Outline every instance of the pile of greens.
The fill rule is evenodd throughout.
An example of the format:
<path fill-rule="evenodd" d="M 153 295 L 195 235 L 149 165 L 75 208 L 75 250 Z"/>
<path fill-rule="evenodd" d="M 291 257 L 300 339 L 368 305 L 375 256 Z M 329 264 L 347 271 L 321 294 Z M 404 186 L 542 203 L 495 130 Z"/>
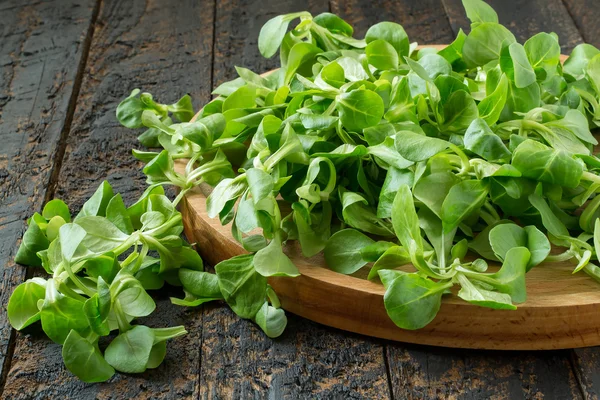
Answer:
<path fill-rule="evenodd" d="M 402 329 L 416 329 L 426 326 L 437 315 L 443 294 L 455 293 L 466 302 L 497 309 L 511 309 L 526 300 L 525 273 L 542 262 L 573 261 L 573 272 L 583 271 L 600 282 L 600 268 L 594 264 L 600 255 L 600 161 L 592 151 L 597 142 L 590 130 L 600 126 L 600 51 L 589 44 L 578 45 L 562 65 L 558 37 L 553 33 L 539 33 L 522 44 L 500 23 L 494 10 L 481 0 L 462 0 L 471 23 L 470 34 L 460 31 L 455 41 L 443 50 L 416 47 L 400 25 L 386 21 L 372 26 L 363 39 L 353 38 L 353 27 L 335 15 L 302 12 L 274 17 L 262 27 L 258 46 L 264 57 L 280 56 L 281 68 L 263 75 L 238 67 L 239 78 L 219 86 L 195 120 L 189 95 L 172 104 L 162 104 L 136 89 L 117 108 L 117 119 L 129 129 L 146 128 L 138 140 L 149 148 L 163 147 L 161 152 L 133 150 L 134 156 L 143 162 L 149 187 L 139 201 L 128 208 L 105 182 L 72 221 L 65 203 L 55 200 L 31 218 L 16 261 L 28 265 L 42 265 L 52 278 L 34 278 L 16 288 L 8 307 L 10 322 L 18 330 L 40 319 L 49 338 L 63 345 L 64 364 L 84 381 L 107 380 L 115 371 L 138 372 L 157 366 L 165 355 L 165 340 L 186 332 L 182 327 L 156 329 L 131 324 L 131 319 L 151 314 L 155 305 L 145 290 L 158 289 L 166 282 L 183 286 L 185 297 L 172 302 L 190 307 L 221 298 L 242 318 L 253 319 L 271 338 L 280 335 L 288 322 L 267 277 L 300 275 L 297 268 L 282 250 L 287 241 L 298 240 L 306 258 L 323 251 L 329 268 L 349 275 L 370 264 L 369 279 L 382 282 L 386 289 L 384 300 L 389 317 Z M 214 187 L 206 202 L 208 215 L 230 225 L 232 234 L 249 253 L 216 264 L 214 273 L 204 271 L 199 256 L 181 239 L 181 217 L 175 207 L 187 191 L 204 182 Z M 118 328 L 119 332 L 101 355 L 97 340 Z M 176 185 L 181 191 L 172 203 L 164 196 L 163 185 Z M 188 160 L 184 172 L 175 169 L 175 160 Z M 502 264 L 495 272 L 488 272 L 488 261 Z M 416 272 L 397 270 L 411 263 Z M 300 22 L 288 31 L 291 21 Z"/>

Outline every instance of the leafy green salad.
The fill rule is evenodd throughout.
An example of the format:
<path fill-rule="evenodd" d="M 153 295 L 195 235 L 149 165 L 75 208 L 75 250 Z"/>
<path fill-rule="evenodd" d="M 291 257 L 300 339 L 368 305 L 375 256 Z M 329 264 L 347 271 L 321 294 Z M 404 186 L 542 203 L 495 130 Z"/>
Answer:
<path fill-rule="evenodd" d="M 590 131 L 600 126 L 600 51 L 589 44 L 578 45 L 562 64 L 559 39 L 555 33 L 538 33 L 522 44 L 503 26 L 492 8 L 481 0 L 462 0 L 471 25 L 468 35 L 461 30 L 454 41 L 445 48 L 417 48 L 400 25 L 385 21 L 369 27 L 364 39 L 353 38 L 353 28 L 337 15 L 302 12 L 274 17 L 262 27 L 257 46 L 266 58 L 279 53 L 281 68 L 262 75 L 236 66 L 239 77 L 214 89 L 215 98 L 203 107 L 196 119 L 189 95 L 172 104 L 163 104 L 137 89 L 116 108 L 120 124 L 132 129 L 145 128 L 138 140 L 150 150 L 133 150 L 133 155 L 143 163 L 149 186 L 137 203 L 127 206 L 105 181 L 75 217 L 61 200 L 53 200 L 31 217 L 15 262 L 44 268 L 50 277 L 30 279 L 16 288 L 7 306 L 11 325 L 20 330 L 37 321 L 51 340 L 62 345 L 65 367 L 86 382 L 106 381 L 117 371 L 131 373 L 157 367 L 165 357 L 167 340 L 187 333 L 183 327 L 153 328 L 131 322 L 154 312 L 155 303 L 147 291 L 160 289 L 166 283 L 182 287 L 184 294 L 171 302 L 191 307 L 223 299 L 239 317 L 251 319 L 270 337 L 278 337 L 288 322 L 268 277 L 298 277 L 299 270 L 281 248 L 296 239 L 307 258 L 323 251 L 329 269 L 346 275 L 370 267 L 367 278 L 385 285 L 384 305 L 391 320 L 402 329 L 420 329 L 436 318 L 443 295 L 456 296 L 472 304 L 497 309 L 512 309 L 526 300 L 526 273 L 541 263 L 572 261 L 573 273 L 583 272 L 600 281 L 600 174 L 600 160 L 592 153 L 597 141 Z M 199 255 L 182 238 L 182 217 L 176 207 L 187 191 L 203 183 L 214 187 L 206 203 L 208 216 L 231 226 L 231 234 L 249 253 L 217 263 L 213 272 L 205 271 Z M 163 185 L 178 186 L 180 194 L 172 201 L 165 196 Z M 488 272 L 488 261 L 501 266 Z M 174 168 L 177 161 L 185 163 L 185 170 Z"/>

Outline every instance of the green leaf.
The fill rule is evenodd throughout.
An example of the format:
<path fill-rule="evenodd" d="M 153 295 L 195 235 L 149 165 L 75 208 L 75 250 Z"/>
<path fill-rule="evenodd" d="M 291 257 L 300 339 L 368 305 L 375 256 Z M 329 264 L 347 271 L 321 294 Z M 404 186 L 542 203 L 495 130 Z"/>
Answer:
<path fill-rule="evenodd" d="M 527 271 L 544 261 L 549 254 L 551 249 L 550 243 L 545 235 L 534 226 L 528 226 L 523 228 L 515 224 L 510 223 L 498 225 L 489 231 L 489 240 L 491 247 L 496 255 L 501 260 L 505 260 L 507 252 L 516 247 L 525 247 L 530 251 L 531 255 L 526 269 Z"/>
<path fill-rule="evenodd" d="M 282 250 L 282 242 L 277 234 L 274 239 L 265 247 L 257 252 L 254 257 L 254 267 L 257 272 L 265 277 L 276 276 L 281 276 L 292 277 L 299 276 L 300 274 L 297 268 L 287 255 L 284 254 Z"/>
<path fill-rule="evenodd" d="M 223 104 L 222 108 L 223 112 L 233 109 L 246 108 L 253 108 L 255 105 L 256 89 L 247 85 L 239 88 L 226 98 Z"/>
<path fill-rule="evenodd" d="M 108 380 L 113 376 L 115 371 L 111 366 L 103 357 L 97 346 L 81 336 L 75 330 L 71 330 L 64 343 L 62 350 L 62 355 L 65 365 L 69 371 L 83 381 L 88 383 L 103 382 Z"/>
<path fill-rule="evenodd" d="M 324 66 L 320 73 L 320 77 L 324 82 L 333 87 L 338 88 L 345 84 L 345 73 L 343 69 L 338 62 L 333 61 Z M 318 77 L 315 81 L 317 84 Z"/>
<path fill-rule="evenodd" d="M 333 234 L 326 244 L 324 251 L 325 260 L 329 268 L 336 272 L 344 274 L 351 274 L 357 271 L 369 262 L 364 259 L 360 250 L 374 243 L 375 241 L 355 229 L 343 229 Z"/>
<path fill-rule="evenodd" d="M 388 315 L 397 326 L 403 329 L 413 330 L 422 328 L 429 324 L 436 316 L 441 306 L 441 297 L 446 290 L 453 286 L 452 282 L 445 281 L 435 282 L 427 278 L 424 278 L 415 273 L 406 273 L 398 271 L 386 270 L 379 270 L 379 274 L 383 282 L 386 289 L 384 297 L 384 304 Z"/>
<path fill-rule="evenodd" d="M 390 98 L 390 105 L 384 116 L 387 121 L 392 122 L 399 122 L 410 121 L 415 123 L 417 122 L 416 113 L 416 107 L 410 91 L 408 78 L 404 77 L 394 81 Z M 375 128 L 382 125 L 381 124 L 374 127 Z"/>
<path fill-rule="evenodd" d="M 119 122 L 124 126 L 131 129 L 135 129 L 142 126 L 141 115 L 144 109 L 144 106 L 138 96 L 140 89 L 134 89 L 128 97 L 119 103 L 116 110 L 116 116 Z"/>
<path fill-rule="evenodd" d="M 138 325 L 125 332 L 120 333 L 107 347 L 105 351 L 105 358 L 108 363 L 118 371 L 126 373 L 140 373 L 145 371 L 154 342 L 155 336 L 152 329 L 142 325 Z"/>
<path fill-rule="evenodd" d="M 235 313 L 244 318 L 253 318 L 264 303 L 267 284 L 266 278 L 254 270 L 253 259 L 254 255 L 241 255 L 218 263 L 215 268 L 219 281 L 220 290 L 224 298 Z"/>
<path fill-rule="evenodd" d="M 392 210 L 392 224 L 397 237 L 402 245 L 406 248 L 410 248 L 411 242 L 415 242 L 417 249 L 422 251 L 423 246 L 418 217 L 415 208 L 412 194 L 409 187 L 405 184 L 400 186 L 393 203 Z"/>
<path fill-rule="evenodd" d="M 441 218 L 442 207 L 444 200 L 453 186 L 458 183 L 459 179 L 456 175 L 449 171 L 444 171 L 440 172 L 436 172 L 429 175 L 425 176 L 418 180 L 413 189 L 413 194 L 415 198 L 422 203 L 439 217 Z"/>
<path fill-rule="evenodd" d="M 377 218 L 387 218 L 391 217 L 393 203 L 396 193 L 401 185 L 405 184 L 412 187 L 414 177 L 414 173 L 409 170 L 401 170 L 390 166 L 387 171 L 385 180 L 380 193 L 377 211 Z"/>
<path fill-rule="evenodd" d="M 426 160 L 443 151 L 449 147 L 450 143 L 440 139 L 434 138 L 408 131 L 398 131 L 396 138 L 396 149 L 400 154 L 400 155 L 408 160 L 416 162 Z"/>
<path fill-rule="evenodd" d="M 486 96 L 478 105 L 479 115 L 488 125 L 492 125 L 497 122 L 506 104 L 508 93 L 508 78 L 503 74 L 498 84 L 495 88 L 493 92 Z"/>
<path fill-rule="evenodd" d="M 54 279 L 51 279 L 47 281 L 45 299 L 41 305 L 40 314 L 42 327 L 47 336 L 56 343 L 63 344 L 72 329 L 82 334 L 88 327 L 88 323 L 84 313 L 83 307 L 84 303 L 66 296 L 58 292 L 56 288 Z"/>
<path fill-rule="evenodd" d="M 590 60 L 600 53 L 598 49 L 592 45 L 583 43 L 576 46 L 571 53 L 571 54 L 564 64 L 564 71 L 577 79 L 584 77 L 587 66 Z"/>
<path fill-rule="evenodd" d="M 392 45 L 384 40 L 378 39 L 369 43 L 366 48 L 365 51 L 369 64 L 380 70 L 384 70 L 395 69 L 398 65 L 399 60 L 398 53 Z"/>
<path fill-rule="evenodd" d="M 352 90 L 352 91 L 340 94 L 337 100 L 336 107 L 340 114 L 340 118 L 342 123 L 345 128 L 351 131 L 361 132 L 365 128 L 376 125 L 381 121 L 384 113 L 384 106 L 382 98 L 376 93 L 370 90 Z"/>
<path fill-rule="evenodd" d="M 476 103 L 469 93 L 463 90 L 458 90 L 450 95 L 443 107 L 443 122 L 440 126 L 441 131 L 458 132 L 462 132 L 469 127 L 473 120 L 479 117 L 479 112 Z"/>
<path fill-rule="evenodd" d="M 393 46 L 400 58 L 409 55 L 409 40 L 405 31 L 401 25 L 391 22 L 380 22 L 370 27 L 365 34 L 365 42 L 368 44 L 376 40 L 384 40 Z"/>
<path fill-rule="evenodd" d="M 505 27 L 494 22 L 482 22 L 474 28 L 465 40 L 463 48 L 463 56 L 466 63 L 470 68 L 477 66 L 482 66 L 491 61 L 499 60 L 502 48 L 506 44 L 510 45 L 516 41 L 514 35 Z"/>
<path fill-rule="evenodd" d="M 497 289 L 500 291 L 509 294 L 513 302 L 520 303 L 526 301 L 525 274 L 530 258 L 530 253 L 528 249 L 523 247 L 516 247 L 509 250 L 506 254 L 504 261 L 500 270 L 494 274 L 489 275 L 503 285 Z"/>
<path fill-rule="evenodd" d="M 269 338 L 274 338 L 279 337 L 283 332 L 287 324 L 287 318 L 283 309 L 274 307 L 265 302 L 255 316 L 254 319 L 257 324 Z"/>
<path fill-rule="evenodd" d="M 28 228 L 23 236 L 21 243 L 15 257 L 15 262 L 21 264 L 32 266 L 42 266 L 42 260 L 37 255 L 38 252 L 48 249 L 50 243 L 38 225 L 35 219 L 33 217 L 29 220 L 29 224 Z"/>
<path fill-rule="evenodd" d="M 280 15 L 271 19 L 264 24 L 260 31 L 258 39 L 258 47 L 261 54 L 266 58 L 271 58 L 276 53 L 284 38 L 290 22 L 295 19 L 301 17 L 310 17 L 310 14 L 306 12 L 301 12 L 297 13 L 293 13 L 285 15 Z"/>
<path fill-rule="evenodd" d="M 133 233 L 133 225 L 130 217 L 128 213 L 125 205 L 120 194 L 117 194 L 110 200 L 107 206 L 106 213 L 106 218 L 120 230 L 124 233 L 129 234 Z"/>
<path fill-rule="evenodd" d="M 80 212 L 76 217 L 74 221 L 75 222 L 80 218 L 86 216 L 105 216 L 105 212 L 109 202 L 114 196 L 114 194 L 111 185 L 105 180 L 98 188 L 95 192 L 84 204 Z"/>
<path fill-rule="evenodd" d="M 465 133 L 464 140 L 465 148 L 489 161 L 507 161 L 511 159 L 511 154 L 504 144 L 501 138 L 494 133 L 483 119 L 476 119 L 471 124 Z"/>
<path fill-rule="evenodd" d="M 184 288 L 186 290 L 195 296 L 205 299 L 208 301 L 220 299 L 224 298 L 221 293 L 217 275 L 206 272 L 182 268 L 178 272 L 180 281 Z"/>
<path fill-rule="evenodd" d="M 518 43 L 513 43 L 502 49 L 500 60 L 500 65 L 503 72 L 514 81 L 516 87 L 520 89 L 528 86 L 536 82 L 536 75 L 527 57 L 526 51 L 522 45 Z"/>
<path fill-rule="evenodd" d="M 498 17 L 496 13 L 490 5 L 481 0 L 462 0 L 463 8 L 464 6 L 467 16 L 473 25 L 474 24 L 489 22 L 498 23 Z"/>
<path fill-rule="evenodd" d="M 457 275 L 458 283 L 462 286 L 458 293 L 459 297 L 468 302 L 477 305 L 494 309 L 500 309 L 515 310 L 517 307 L 512 304 L 510 295 L 484 289 L 483 288 L 472 283 L 467 277 L 460 273 Z"/>
<path fill-rule="evenodd" d="M 128 315 L 135 317 L 141 317 L 149 315 L 155 310 L 156 306 L 155 302 L 148 294 L 139 281 L 131 275 L 126 273 L 121 273 L 118 280 L 116 278 L 111 285 L 111 295 L 114 301 L 118 301 L 123 312 Z"/>
<path fill-rule="evenodd" d="M 556 237 L 563 236 L 569 236 L 568 230 L 556 215 L 554 214 L 541 194 L 541 185 L 539 185 L 535 193 L 530 194 L 528 198 L 531 204 L 539 213 L 545 228 Z"/>
<path fill-rule="evenodd" d="M 583 167 L 581 163 L 571 157 L 565 152 L 552 149 L 538 142 L 529 139 L 522 142 L 515 150 L 513 154 L 512 165 L 521 172 L 524 177 L 547 183 L 573 188 L 578 187 L 583 171 Z"/>
<path fill-rule="evenodd" d="M 489 191 L 489 187 L 482 180 L 465 180 L 453 186 L 450 190 L 442 205 L 441 216 L 445 234 L 458 226 L 461 222 L 471 214 L 479 209 L 483 204 Z"/>
<path fill-rule="evenodd" d="M 40 314 L 38 306 L 38 302 L 44 299 L 45 295 L 45 288 L 46 282 L 40 278 L 32 278 L 17 286 L 11 295 L 8 302 L 7 309 L 7 313 L 10 324 L 15 329 L 20 330 L 36 322 L 40 319 Z"/>
<path fill-rule="evenodd" d="M 256 168 L 252 168 L 246 171 L 246 177 L 248 182 L 248 186 L 252 195 L 252 198 L 255 204 L 261 200 L 269 196 L 273 190 L 274 185 L 273 178 L 267 173 L 262 170 Z"/>
<path fill-rule="evenodd" d="M 527 40 L 524 45 L 524 48 L 530 63 L 534 70 L 538 68 L 542 68 L 549 70 L 556 67 L 560 61 L 560 46 L 557 40 L 551 35 L 547 33 L 540 32 Z M 567 65 L 565 62 L 565 69 Z"/>
<path fill-rule="evenodd" d="M 292 47 L 289 53 L 285 76 L 284 81 L 286 84 L 290 82 L 297 72 L 299 75 L 307 75 L 310 68 L 317 55 L 323 51 L 320 48 L 310 43 L 304 42 L 299 42 Z"/>
<path fill-rule="evenodd" d="M 368 277 L 369 281 L 379 277 L 378 270 L 389 269 L 394 269 L 411 263 L 411 258 L 409 253 L 404 247 L 400 246 L 393 246 L 388 248 L 374 264 L 369 273 Z"/>
<path fill-rule="evenodd" d="M 215 218 L 223 209 L 228 202 L 238 198 L 243 193 L 247 187 L 246 182 L 239 179 L 226 178 L 221 180 L 211 193 L 207 199 L 206 205 L 207 209 L 207 213 L 210 218 Z"/>
<path fill-rule="evenodd" d="M 93 216 L 87 216 L 76 219 L 76 224 L 84 229 L 86 234 L 83 240 L 83 244 L 90 250 L 97 253 L 104 253 L 112 250 L 127 240 L 129 236 L 121 231 L 120 229 L 107 219 L 103 217 Z M 61 227 L 61 233 L 65 228 Z"/>
<path fill-rule="evenodd" d="M 53 199 L 46 204 L 43 209 L 42 215 L 45 219 L 50 220 L 56 216 L 60 216 L 65 222 L 70 222 L 71 218 L 69 209 L 67 205 L 61 200 L 57 199 Z"/>
<path fill-rule="evenodd" d="M 166 355 L 166 342 L 160 342 L 155 344 L 154 344 L 151 350 L 146 367 L 148 369 L 152 369 L 157 368 L 161 364 L 164 359 Z"/>

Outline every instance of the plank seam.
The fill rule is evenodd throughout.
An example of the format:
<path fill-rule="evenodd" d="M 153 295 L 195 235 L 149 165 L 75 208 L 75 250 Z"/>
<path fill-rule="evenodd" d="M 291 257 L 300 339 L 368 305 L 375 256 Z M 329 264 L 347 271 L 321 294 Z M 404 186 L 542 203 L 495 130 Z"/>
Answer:
<path fill-rule="evenodd" d="M 564 0 L 561 0 L 561 4 L 562 3 L 564 8 L 566 9 L 567 13 L 573 22 L 575 27 L 576 27 L 579 34 L 583 41 L 586 42 L 588 41 L 587 37 L 585 36 L 583 31 L 575 18 L 574 18 L 568 3 Z"/>
<path fill-rule="evenodd" d="M 212 95 L 212 90 L 214 90 L 214 76 L 215 60 L 216 38 L 217 12 L 217 0 L 213 0 L 213 19 L 212 40 L 210 60 L 210 72 L 209 83 L 211 90 L 207 97 L 206 102 L 210 102 Z M 197 381 L 198 387 L 197 396 L 197 400 L 201 400 L 202 372 L 203 346 L 204 338 L 204 317 L 206 310 L 205 305 L 201 305 L 200 322 L 200 335 L 198 367 L 198 377 Z"/>
<path fill-rule="evenodd" d="M 387 380 L 388 384 L 389 396 L 390 400 L 394 400 L 394 396 L 392 380 L 392 376 L 391 372 L 390 365 L 388 358 L 389 353 L 388 352 L 388 346 L 385 342 L 383 345 L 383 357 Z"/>
<path fill-rule="evenodd" d="M 94 8 L 92 12 L 91 22 L 83 44 L 82 54 L 75 77 L 73 89 L 70 97 L 64 125 L 59 138 L 57 150 L 44 200 L 45 203 L 51 200 L 55 193 L 67 145 L 67 141 L 71 128 L 74 117 L 77 101 L 81 87 L 84 73 L 87 63 L 92 40 L 99 11 L 102 0 L 96 0 Z"/>
<path fill-rule="evenodd" d="M 77 99 L 78 98 L 84 71 L 87 64 L 88 57 L 95 26 L 99 12 L 100 6 L 102 0 L 96 0 L 92 13 L 89 26 L 82 45 L 82 51 L 68 105 L 64 124 L 59 136 L 55 158 L 50 175 L 44 196 L 44 204 L 49 201 L 54 194 L 58 178 L 65 152 L 67 140 L 73 120 Z M 16 344 L 16 333 L 15 329 L 11 329 L 6 355 L 0 376 L 0 399 L 4 390 Z M 25 279 L 31 278 L 33 271 L 30 267 L 26 269 Z"/>
<path fill-rule="evenodd" d="M 456 36 L 458 33 L 455 28 L 451 21 L 450 16 L 448 10 L 448 6 L 447 6 L 445 1 L 443 0 L 441 0 L 440 3 L 441 3 L 445 13 L 447 22 L 454 35 Z"/>
<path fill-rule="evenodd" d="M 577 382 L 577 385 L 581 393 L 582 399 L 587 400 L 589 397 L 587 393 L 587 387 L 583 379 L 581 368 L 581 366 L 577 357 L 576 353 L 574 349 L 570 349 L 569 352 L 568 360 L 574 375 Z"/>

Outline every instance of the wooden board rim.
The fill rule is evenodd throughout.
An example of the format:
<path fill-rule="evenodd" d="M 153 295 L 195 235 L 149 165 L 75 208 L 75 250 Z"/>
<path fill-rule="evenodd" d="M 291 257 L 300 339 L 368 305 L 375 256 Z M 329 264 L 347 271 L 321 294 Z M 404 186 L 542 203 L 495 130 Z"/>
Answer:
<path fill-rule="evenodd" d="M 573 266 L 567 263 L 538 266 L 528 273 L 528 301 L 522 304 L 514 311 L 482 308 L 463 301 L 455 296 L 445 297 L 437 317 L 427 327 L 414 331 L 399 329 L 388 317 L 383 304 L 384 289 L 382 285 L 352 276 L 343 275 L 327 269 L 321 255 L 306 260 L 296 244 L 286 249 L 302 275 L 296 278 L 270 278 L 269 282 L 279 295 L 283 308 L 295 314 L 329 326 L 371 336 L 411 343 L 461 348 L 505 350 L 542 350 L 571 348 L 600 345 L 600 291 L 597 283 L 584 274 L 570 276 Z M 213 265 L 223 260 L 246 252 L 231 235 L 229 225 L 221 226 L 219 219 L 210 219 L 206 214 L 205 193 L 197 189 L 186 194 L 182 206 L 185 230 L 188 240 L 196 243 L 203 258 Z M 446 45 L 429 45 L 424 47 L 442 48 Z M 561 62 L 567 57 L 561 54 Z"/>

